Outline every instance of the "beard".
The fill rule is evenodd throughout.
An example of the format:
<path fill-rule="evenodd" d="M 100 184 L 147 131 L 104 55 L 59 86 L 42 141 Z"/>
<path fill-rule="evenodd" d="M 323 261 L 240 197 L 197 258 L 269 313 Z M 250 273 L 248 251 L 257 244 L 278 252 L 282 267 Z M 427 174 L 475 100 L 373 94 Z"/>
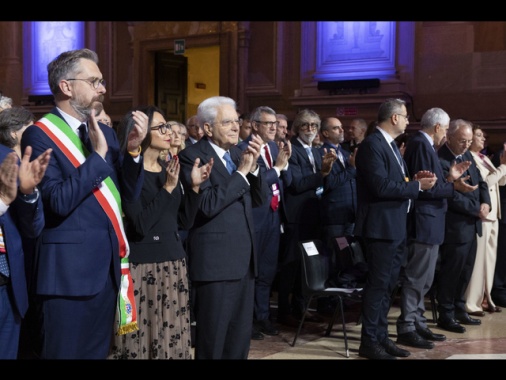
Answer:
<path fill-rule="evenodd" d="M 310 146 L 312 145 L 312 143 L 316 136 L 316 133 L 306 133 L 308 134 L 302 133 L 304 134 L 300 134 L 299 136 L 301 139 L 303 141 Z"/>
<path fill-rule="evenodd" d="M 79 96 L 77 96 L 69 101 L 70 106 L 73 108 L 78 115 L 80 120 L 84 122 L 84 121 L 88 120 L 91 114 L 91 110 L 92 110 L 95 103 L 98 102 L 102 103 L 104 98 L 103 94 L 95 97 L 88 103 L 84 102 Z"/>

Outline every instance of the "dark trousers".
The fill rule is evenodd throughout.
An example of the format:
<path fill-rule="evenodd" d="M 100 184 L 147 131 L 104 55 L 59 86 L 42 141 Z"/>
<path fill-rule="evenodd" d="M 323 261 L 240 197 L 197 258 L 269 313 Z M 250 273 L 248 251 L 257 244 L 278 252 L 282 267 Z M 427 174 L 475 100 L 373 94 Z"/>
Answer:
<path fill-rule="evenodd" d="M 12 294 L 9 283 L 0 286 L 0 359 L 16 359 L 17 357 L 19 338 L 20 334 L 21 318 L 14 306 Z"/>
<path fill-rule="evenodd" d="M 269 214 L 265 219 L 261 229 L 255 231 L 256 245 L 258 256 L 258 274 L 255 280 L 255 293 L 254 318 L 258 320 L 265 320 L 270 318 L 270 295 L 273 282 L 277 272 L 280 241 L 280 226 L 279 213 L 268 210 Z"/>
<path fill-rule="evenodd" d="M 491 296 L 494 303 L 502 306 L 506 305 L 506 223 L 499 223 L 498 243 L 497 248 L 497 258 L 494 276 L 493 286 L 491 292 Z"/>
<path fill-rule="evenodd" d="M 439 318 L 443 320 L 452 319 L 455 317 L 455 313 L 459 313 L 466 312 L 464 295 L 468 285 L 472 272 L 476 255 L 477 243 L 475 238 L 472 241 L 464 243 L 444 244 L 440 246 L 440 268 L 437 283 L 437 297 Z"/>
<path fill-rule="evenodd" d="M 243 278 L 236 280 L 203 282 L 199 281 L 192 282 L 195 305 L 196 332 L 195 351 L 195 359 L 248 359 L 252 329 L 253 302 L 254 296 L 254 276 L 250 267 Z"/>
<path fill-rule="evenodd" d="M 362 319 L 361 344 L 372 345 L 383 342 L 388 336 L 388 314 L 391 303 L 391 297 L 394 289 L 398 282 L 400 272 L 401 264 L 405 261 L 407 253 L 406 240 L 386 240 L 365 238 L 366 251 L 368 267 L 368 272 L 366 284 L 364 290 L 364 294 L 362 306 Z"/>
<path fill-rule="evenodd" d="M 79 297 L 53 296 L 39 296 L 43 315 L 43 341 L 41 359 L 107 359 L 114 331 L 115 316 L 118 290 L 114 284 L 110 274 L 101 292 L 93 296 Z"/>

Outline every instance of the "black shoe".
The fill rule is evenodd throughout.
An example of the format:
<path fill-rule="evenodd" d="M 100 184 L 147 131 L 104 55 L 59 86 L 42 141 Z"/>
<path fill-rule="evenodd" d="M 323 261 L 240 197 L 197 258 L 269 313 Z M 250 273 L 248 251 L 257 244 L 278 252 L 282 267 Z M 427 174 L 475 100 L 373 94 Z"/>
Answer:
<path fill-rule="evenodd" d="M 481 320 L 479 319 L 471 318 L 468 313 L 458 313 L 460 314 L 455 314 L 455 319 L 462 324 L 471 325 L 479 325 L 481 324 Z"/>
<path fill-rule="evenodd" d="M 461 325 L 454 319 L 449 319 L 441 320 L 443 319 L 438 319 L 437 324 L 437 326 L 445 330 L 457 333 L 463 333 L 466 331 L 465 327 Z"/>
<path fill-rule="evenodd" d="M 252 333 L 251 338 L 253 340 L 263 340 L 264 338 L 263 334 L 253 325 Z"/>
<path fill-rule="evenodd" d="M 402 357 L 406 357 L 410 356 L 410 352 L 406 350 L 400 348 L 396 346 L 396 345 L 391 339 L 387 338 L 381 344 L 384 348 L 387 353 L 393 356 Z"/>
<path fill-rule="evenodd" d="M 434 348 L 434 343 L 425 339 L 421 336 L 415 331 L 399 334 L 398 335 L 396 343 L 417 348 L 430 349 Z"/>
<path fill-rule="evenodd" d="M 271 321 L 267 319 L 268 320 L 256 320 L 254 323 L 257 329 L 262 333 L 266 335 L 274 336 L 279 334 L 279 330 L 272 325 Z"/>
<path fill-rule="evenodd" d="M 359 356 L 370 359 L 377 360 L 396 360 L 397 358 L 393 356 L 386 352 L 385 348 L 379 344 L 369 345 L 361 344 L 359 348 Z"/>
<path fill-rule="evenodd" d="M 430 341 L 444 341 L 446 340 L 446 336 L 442 334 L 433 333 L 429 328 L 423 328 L 420 327 L 416 328 L 417 333 L 423 338 Z"/>

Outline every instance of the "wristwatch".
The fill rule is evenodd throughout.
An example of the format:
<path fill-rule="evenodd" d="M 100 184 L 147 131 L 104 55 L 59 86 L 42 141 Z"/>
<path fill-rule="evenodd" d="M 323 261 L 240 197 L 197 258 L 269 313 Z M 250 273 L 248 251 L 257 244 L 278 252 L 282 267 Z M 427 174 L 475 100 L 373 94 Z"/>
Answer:
<path fill-rule="evenodd" d="M 37 187 L 35 187 L 33 192 L 30 194 L 24 194 L 20 192 L 19 191 L 19 196 L 20 196 L 22 200 L 28 203 L 35 203 L 37 200 L 39 196 L 39 191 Z"/>

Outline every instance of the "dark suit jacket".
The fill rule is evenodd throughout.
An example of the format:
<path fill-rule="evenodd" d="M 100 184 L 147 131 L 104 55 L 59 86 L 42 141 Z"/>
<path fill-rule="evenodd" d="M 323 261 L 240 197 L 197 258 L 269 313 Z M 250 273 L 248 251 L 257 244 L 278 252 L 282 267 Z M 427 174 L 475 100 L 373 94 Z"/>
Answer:
<path fill-rule="evenodd" d="M 40 193 L 36 202 L 32 203 L 25 202 L 19 194 L 11 204 L 6 212 L 0 216 L 0 224 L 3 230 L 6 250 L 9 264 L 12 292 L 14 303 L 14 307 L 22 318 L 28 309 L 28 302 L 27 281 L 25 273 L 25 257 L 23 247 L 23 240 L 28 239 L 34 239 L 39 235 L 43 228 L 44 224 L 44 215 L 42 205 L 42 199 Z M 4 160 L 7 154 L 14 151 L 0 144 L 0 163 Z"/>
<path fill-rule="evenodd" d="M 358 207 L 355 228 L 355 235 L 367 238 L 398 240 L 406 239 L 407 231 L 407 220 L 409 201 L 419 197 L 419 182 L 415 181 L 407 182 L 397 159 L 390 145 L 377 128 L 373 133 L 366 137 L 362 142 L 356 153 Z M 409 175 L 406 167 L 406 175 Z"/>
<path fill-rule="evenodd" d="M 432 146 L 423 133 L 419 131 L 411 137 L 408 141 L 404 155 L 404 159 L 408 167 L 409 173 L 416 173 L 421 170 L 428 170 L 434 173 L 437 177 L 437 181 L 433 188 L 420 193 L 418 199 L 414 201 L 414 205 L 413 210 L 410 214 L 408 222 L 408 236 L 418 242 L 429 244 L 439 245 L 443 243 L 445 227 L 445 216 L 447 209 L 447 198 L 453 197 L 454 193 L 454 188 L 453 184 L 447 182 L 446 178 L 437 153 Z"/>
<path fill-rule="evenodd" d="M 305 149 L 295 135 L 291 140 L 292 148 L 292 153 L 289 162 L 289 169 L 291 177 L 291 182 L 285 189 L 285 214 L 287 223 L 302 224 L 321 224 L 320 208 L 319 204 L 320 200 L 316 194 L 316 189 L 324 186 L 324 178 L 320 172 L 322 164 L 322 157 L 316 148 L 312 148 L 312 152 L 315 160 L 316 173 L 313 172 L 313 168 Z"/>
<path fill-rule="evenodd" d="M 116 285 L 119 286 L 121 272 L 118 239 L 109 219 L 92 192 L 104 179 L 110 176 L 125 200 L 133 200 L 140 195 L 144 172 L 141 158 L 137 164 L 128 153 L 124 158 L 120 151 L 119 144 L 115 130 L 105 125 L 99 124 L 108 144 L 108 150 L 105 160 L 95 152 L 91 153 L 83 164 L 76 168 L 42 129 L 34 125 L 28 127 L 23 134 L 21 143 L 23 152 L 28 144 L 33 148 L 32 156 L 36 157 L 49 148 L 53 149 L 49 165 L 39 187 L 42 195 L 45 217 L 45 226 L 41 234 L 37 254 L 36 275 L 36 293 L 44 295 L 83 296 L 96 294 L 104 288 L 111 269 L 111 261 L 114 268 Z M 61 116 L 55 107 L 51 113 Z"/>
<path fill-rule="evenodd" d="M 279 178 L 274 168 L 268 169 L 263 158 L 260 156 L 257 161 L 260 169 L 260 175 L 262 175 L 262 190 L 264 194 L 265 201 L 259 206 L 253 208 L 253 214 L 255 222 L 255 226 L 257 230 L 261 229 L 262 225 L 266 224 L 266 219 L 272 211 L 270 204 L 273 194 L 272 185 L 277 183 L 281 197 L 281 201 L 278 210 L 282 215 L 284 212 L 284 192 L 285 180 L 290 184 L 291 179 L 289 170 L 281 171 Z M 279 148 L 275 142 L 270 142 L 268 143 L 271 154 L 272 163 L 274 164 L 279 153 Z M 244 151 L 247 147 L 252 138 L 252 134 L 246 139 L 237 144 L 240 149 Z"/>
<path fill-rule="evenodd" d="M 249 185 L 239 172 L 229 173 L 205 136 L 195 144 L 189 146 L 180 152 L 179 157 L 181 165 L 181 179 L 185 187 L 185 191 L 189 191 L 191 182 L 190 175 L 195 159 L 199 157 L 202 164 L 206 164 L 213 157 L 214 165 L 209 179 L 202 184 L 198 204 L 198 209 L 193 227 L 189 230 L 188 243 L 189 270 L 191 281 L 214 281 L 235 280 L 243 278 L 252 264 L 255 276 L 257 275 L 257 263 L 254 239 L 254 227 L 252 211 L 252 207 L 259 205 L 264 201 L 261 188 L 262 176 L 247 175 Z M 232 146 L 229 150 L 232 159 L 238 167 L 242 150 L 236 146 Z"/>
<path fill-rule="evenodd" d="M 446 216 L 445 243 L 464 243 L 476 239 L 476 232 L 481 236 L 482 230 L 482 222 L 478 216 L 481 203 L 491 204 L 487 183 L 483 180 L 479 171 L 470 152 L 466 151 L 462 158 L 467 161 L 471 161 L 472 163 L 468 170 L 470 177 L 468 181 L 471 185 L 479 185 L 477 189 L 471 192 L 465 193 L 455 192 L 453 198 L 448 200 L 448 210 Z M 442 166 L 445 177 L 448 175 L 449 169 L 455 157 L 446 144 L 438 149 L 438 155 Z"/>
<path fill-rule="evenodd" d="M 322 196 L 320 205 L 322 221 L 323 225 L 339 225 L 349 223 L 354 223 L 357 206 L 356 179 L 356 169 L 348 163 L 350 153 L 339 147 L 344 159 L 345 164 L 344 167 L 338 158 L 333 165 L 331 173 L 325 179 L 324 192 Z M 320 156 L 324 156 L 324 149 L 329 150 L 336 147 L 325 141 L 321 148 L 319 148 Z"/>

